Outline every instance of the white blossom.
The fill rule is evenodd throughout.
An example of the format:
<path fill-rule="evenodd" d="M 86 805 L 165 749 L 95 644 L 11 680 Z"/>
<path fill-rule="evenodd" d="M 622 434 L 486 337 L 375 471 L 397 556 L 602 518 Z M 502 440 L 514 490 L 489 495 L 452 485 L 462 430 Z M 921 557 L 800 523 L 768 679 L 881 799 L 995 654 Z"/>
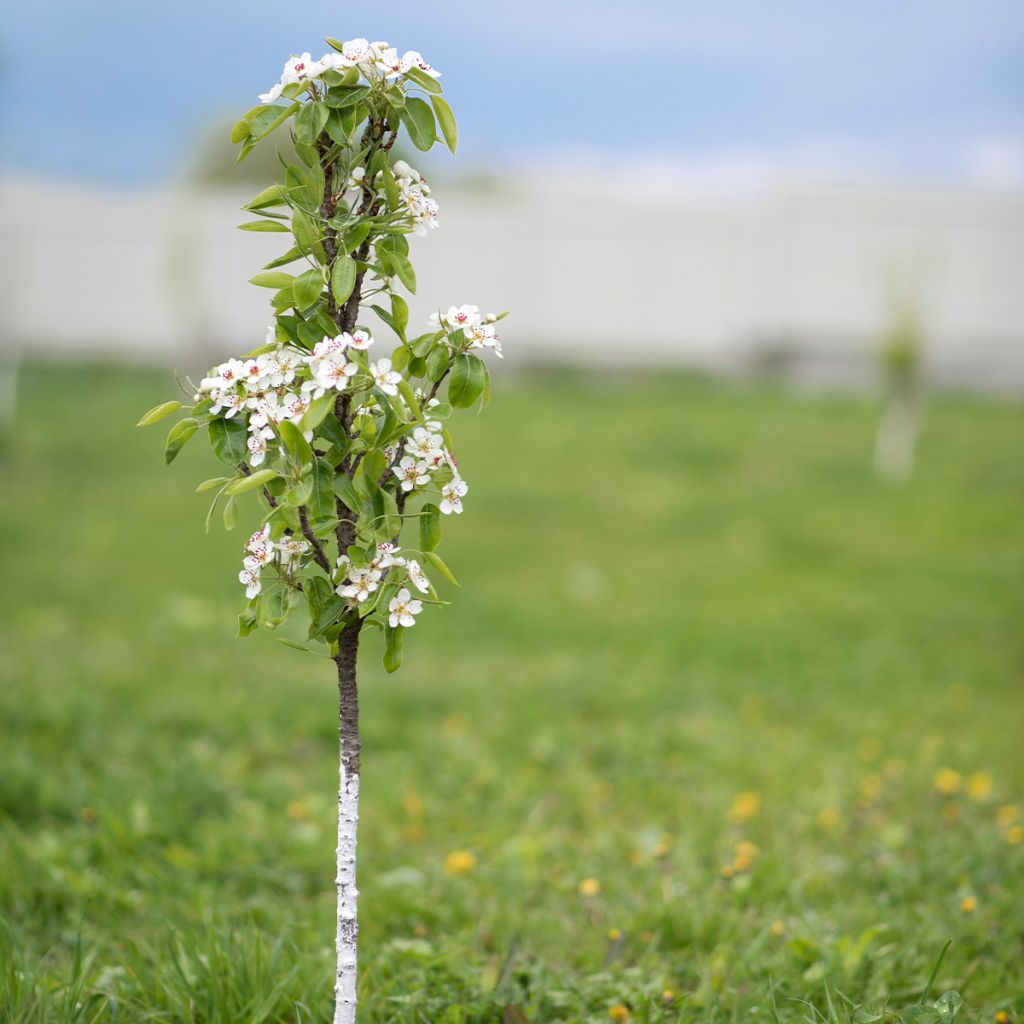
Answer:
<path fill-rule="evenodd" d="M 267 451 L 267 446 L 266 439 L 259 433 L 252 433 L 247 440 L 247 447 L 250 453 L 249 459 L 249 463 L 253 468 L 257 467 L 263 463 L 265 459 Z"/>
<path fill-rule="evenodd" d="M 214 394 L 214 401 L 211 411 L 218 412 L 223 410 L 225 418 L 230 419 L 246 406 L 246 397 L 235 388 L 228 388 Z"/>
<path fill-rule="evenodd" d="M 443 455 L 444 441 L 442 434 L 433 433 L 422 427 L 416 427 L 413 431 L 411 438 L 406 441 L 405 450 L 408 455 L 431 462 L 436 455 Z"/>
<path fill-rule="evenodd" d="M 468 493 L 468 486 L 459 476 L 455 477 L 441 488 L 442 499 L 439 505 L 440 511 L 446 515 L 463 513 L 461 498 Z"/>
<path fill-rule="evenodd" d="M 259 94 L 258 98 L 262 104 L 273 104 L 282 95 L 284 84 L 279 81 L 272 86 L 268 92 Z"/>
<path fill-rule="evenodd" d="M 295 536 L 290 533 L 285 533 L 277 542 L 283 564 L 286 568 L 309 552 L 311 544 L 304 538 Z"/>
<path fill-rule="evenodd" d="M 403 59 L 394 47 L 389 47 L 378 55 L 376 61 L 376 66 L 384 78 L 387 80 L 401 76 L 412 66 Z"/>
<path fill-rule="evenodd" d="M 344 66 L 351 67 L 363 61 L 369 56 L 370 48 L 368 41 L 364 38 L 358 38 L 344 42 L 340 56 Z"/>
<path fill-rule="evenodd" d="M 406 565 L 406 559 L 398 553 L 401 549 L 396 544 L 389 542 L 378 543 L 376 550 L 376 554 L 369 567 L 372 570 L 385 570 L 392 566 L 402 566 Z"/>
<path fill-rule="evenodd" d="M 392 628 L 396 628 L 400 625 L 404 627 L 410 627 L 416 625 L 414 616 L 422 612 L 422 602 L 411 598 L 411 592 L 403 587 L 389 603 L 389 624 Z"/>
<path fill-rule="evenodd" d="M 372 568 L 362 569 L 352 568 L 350 575 L 350 583 L 336 588 L 336 593 L 362 603 L 378 588 L 381 572 Z"/>
<path fill-rule="evenodd" d="M 464 305 L 457 307 L 453 305 L 444 314 L 436 313 L 432 314 L 429 321 L 431 326 L 435 327 L 446 326 L 452 329 L 463 329 L 471 327 L 480 322 L 479 308 L 474 305 Z"/>
<path fill-rule="evenodd" d="M 241 583 L 245 585 L 245 596 L 249 599 L 254 598 L 260 594 L 262 587 L 259 570 L 257 569 L 243 568 L 239 573 L 238 578 Z"/>
<path fill-rule="evenodd" d="M 476 348 L 484 347 L 493 349 L 496 357 L 503 358 L 501 344 L 493 324 L 479 322 L 464 328 L 464 334 L 471 342 L 471 347 Z"/>
<path fill-rule="evenodd" d="M 312 379 L 302 384 L 302 390 L 310 392 L 315 400 L 330 390 L 344 391 L 351 377 L 358 372 L 359 368 L 357 364 L 347 361 L 342 351 L 337 351 L 324 358 L 310 360 Z"/>
<path fill-rule="evenodd" d="M 418 562 L 413 559 L 409 559 L 406 566 L 409 578 L 416 588 L 422 593 L 429 593 L 431 586 L 429 580 L 423 572 Z"/>
<path fill-rule="evenodd" d="M 398 385 L 402 379 L 401 374 L 391 369 L 391 359 L 383 358 L 378 361 L 370 363 L 369 371 L 376 385 L 386 394 L 394 396 L 398 394 Z"/>
<path fill-rule="evenodd" d="M 348 347 L 360 351 L 368 350 L 374 343 L 373 337 L 366 330 L 357 330 L 350 335 L 345 335 L 348 339 Z"/>
<path fill-rule="evenodd" d="M 282 84 L 291 84 L 299 82 L 307 76 L 313 62 L 309 52 L 306 52 L 297 57 L 293 56 L 286 62 L 280 80 Z"/>
<path fill-rule="evenodd" d="M 410 456 L 404 456 L 396 467 L 393 467 L 393 472 L 401 482 L 401 489 L 406 492 L 410 492 L 416 487 L 428 483 L 430 479 L 428 464 L 424 461 L 418 461 Z"/>
<path fill-rule="evenodd" d="M 416 67 L 434 79 L 441 77 L 441 73 L 426 62 L 418 51 L 408 51 L 403 55 L 402 60 L 407 69 L 412 67 Z"/>
<path fill-rule="evenodd" d="M 364 185 L 366 173 L 366 168 L 359 166 L 352 170 L 346 182 L 346 190 L 361 189 Z"/>

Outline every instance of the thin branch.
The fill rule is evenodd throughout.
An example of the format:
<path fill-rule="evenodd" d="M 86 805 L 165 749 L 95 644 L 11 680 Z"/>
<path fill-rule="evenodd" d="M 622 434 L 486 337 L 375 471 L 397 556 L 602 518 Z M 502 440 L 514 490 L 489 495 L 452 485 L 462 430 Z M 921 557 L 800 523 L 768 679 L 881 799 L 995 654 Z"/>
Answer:
<path fill-rule="evenodd" d="M 314 533 L 309 523 L 306 505 L 298 507 L 298 514 L 303 534 L 312 547 L 316 561 L 330 578 L 332 574 L 332 568 L 321 543 Z"/>

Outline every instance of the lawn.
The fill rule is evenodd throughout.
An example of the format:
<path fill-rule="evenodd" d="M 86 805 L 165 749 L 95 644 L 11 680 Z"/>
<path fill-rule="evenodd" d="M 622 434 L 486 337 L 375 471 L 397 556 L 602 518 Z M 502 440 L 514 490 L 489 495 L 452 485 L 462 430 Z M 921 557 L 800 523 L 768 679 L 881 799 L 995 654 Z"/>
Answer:
<path fill-rule="evenodd" d="M 868 398 L 796 396 L 767 386 L 710 384 L 672 375 L 624 380 L 499 375 L 491 409 L 453 424 L 469 493 L 463 518 L 448 523 L 445 557 L 464 584 L 448 609 L 426 613 L 406 642 L 406 668 L 385 676 L 375 636 L 362 651 L 361 1021 L 432 1022 L 649 1022 L 953 1020 L 953 997 L 930 1016 L 917 1005 L 949 940 L 927 1002 L 954 988 L 969 1005 L 958 1021 L 1024 1013 L 1024 632 L 1024 416 L 1020 406 L 953 396 L 932 402 L 915 480 L 899 489 L 877 485 L 869 468 L 875 406 Z M 4 1022 L 326 1022 L 333 983 L 336 696 L 331 663 L 281 646 L 270 633 L 236 640 L 237 564 L 248 524 L 202 532 L 207 496 L 191 492 L 215 468 L 198 444 L 164 467 L 161 428 L 134 429 L 140 413 L 173 393 L 170 376 L 97 367 L 30 366 L 23 374 L 18 418 L 0 453 L 5 477 L 0 692 L 0 1017 Z"/>

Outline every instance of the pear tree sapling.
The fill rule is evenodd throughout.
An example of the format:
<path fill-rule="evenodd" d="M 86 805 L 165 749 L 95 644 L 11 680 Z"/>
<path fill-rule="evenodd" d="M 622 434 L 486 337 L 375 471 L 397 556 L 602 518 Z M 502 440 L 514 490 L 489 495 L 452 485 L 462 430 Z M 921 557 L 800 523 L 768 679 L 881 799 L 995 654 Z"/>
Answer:
<path fill-rule="evenodd" d="M 447 422 L 453 411 L 488 404 L 491 379 L 482 355 L 502 356 L 494 316 L 470 304 L 440 308 L 418 334 L 411 331 L 405 292 L 416 288 L 407 235 L 425 235 L 438 224 L 438 206 L 424 177 L 404 161 L 393 158 L 393 147 L 402 132 L 423 152 L 442 139 L 454 154 L 457 128 L 434 69 L 414 50 L 401 56 L 385 42 L 327 40 L 332 50 L 316 62 L 306 53 L 288 60 L 280 79 L 231 130 L 241 160 L 262 140 L 286 127 L 292 136 L 282 182 L 271 184 L 243 208 L 253 217 L 241 229 L 287 235 L 284 252 L 250 280 L 269 291 L 273 317 L 264 344 L 218 365 L 188 393 L 189 402 L 166 402 L 144 415 L 141 426 L 184 411 L 166 437 L 168 464 L 191 438 L 203 433 L 227 471 L 198 485 L 214 494 L 206 527 L 219 509 L 229 531 L 236 522 L 238 501 L 254 500 L 260 506 L 261 524 L 245 544 L 239 576 L 247 602 L 239 617 L 239 635 L 280 627 L 292 614 L 308 613 L 308 643 L 281 640 L 289 646 L 325 652 L 336 663 L 339 700 L 340 778 L 338 809 L 335 1023 L 355 1021 L 357 920 L 356 851 L 361 751 L 356 663 L 361 637 L 368 628 L 382 633 L 385 669 L 393 673 L 402 664 L 404 639 L 427 605 L 443 605 L 430 577 L 456 583 L 438 552 L 445 517 L 461 514 L 468 489 L 457 464 Z M 391 352 L 382 334 L 395 335 Z"/>

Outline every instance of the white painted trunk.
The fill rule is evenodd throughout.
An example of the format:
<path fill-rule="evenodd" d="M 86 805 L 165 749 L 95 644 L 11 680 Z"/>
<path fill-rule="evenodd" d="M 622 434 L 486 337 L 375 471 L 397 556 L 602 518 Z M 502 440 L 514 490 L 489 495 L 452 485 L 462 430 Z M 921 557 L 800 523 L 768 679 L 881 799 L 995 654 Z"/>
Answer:
<path fill-rule="evenodd" d="M 875 469 L 879 478 L 888 482 L 903 483 L 910 479 L 914 469 L 916 444 L 919 427 L 919 417 L 914 402 L 908 398 L 897 396 L 889 402 L 880 420 L 876 434 Z"/>
<path fill-rule="evenodd" d="M 356 857 L 358 814 L 359 774 L 347 774 L 343 750 L 340 768 L 340 780 L 338 814 L 337 877 L 337 919 L 336 942 L 337 967 L 336 972 L 334 1024 L 354 1024 L 356 1017 L 357 995 L 357 918 Z"/>

